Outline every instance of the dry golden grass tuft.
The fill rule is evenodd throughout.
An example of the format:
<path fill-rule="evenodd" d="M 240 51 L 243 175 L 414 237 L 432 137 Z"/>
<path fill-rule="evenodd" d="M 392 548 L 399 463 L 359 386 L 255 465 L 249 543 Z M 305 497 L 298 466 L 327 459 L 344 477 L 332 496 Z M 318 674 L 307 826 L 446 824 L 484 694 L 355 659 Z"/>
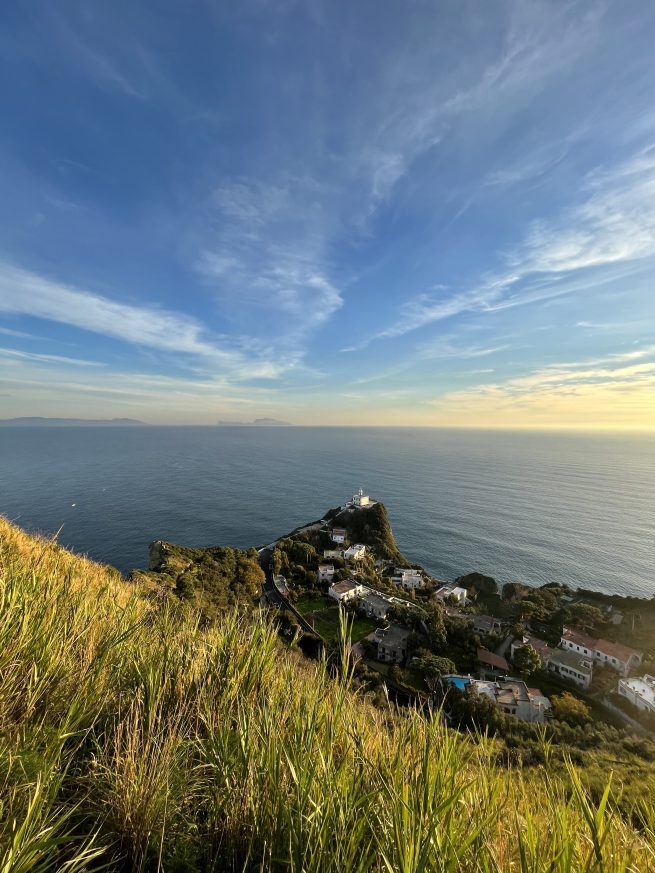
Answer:
<path fill-rule="evenodd" d="M 325 664 L 302 661 L 280 644 L 264 617 L 231 613 L 206 630 L 192 610 L 168 596 L 154 597 L 137 583 L 124 582 L 116 571 L 75 556 L 53 544 L 27 535 L 0 519 L 0 871 L 115 869 L 189 871 L 255 870 L 430 873 L 438 871 L 552 871 L 640 872 L 655 869 L 655 836 L 651 825 L 638 830 L 613 807 L 608 794 L 594 805 L 571 766 L 564 780 L 541 769 L 507 771 L 495 766 L 491 743 L 466 738 L 415 712 L 381 712 L 353 693 L 346 657 L 336 681 Z M 652 803 L 645 798 L 640 820 L 653 824 Z"/>

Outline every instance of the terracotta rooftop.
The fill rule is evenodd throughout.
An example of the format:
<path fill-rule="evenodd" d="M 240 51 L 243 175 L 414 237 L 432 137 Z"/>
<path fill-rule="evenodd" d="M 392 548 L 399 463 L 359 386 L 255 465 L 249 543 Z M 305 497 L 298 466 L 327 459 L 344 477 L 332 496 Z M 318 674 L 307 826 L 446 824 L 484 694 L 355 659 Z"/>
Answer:
<path fill-rule="evenodd" d="M 633 656 L 639 657 L 641 653 L 623 644 L 609 641 L 602 639 L 598 639 L 595 645 L 595 649 L 603 653 L 615 658 L 625 664 Z"/>
<path fill-rule="evenodd" d="M 577 630 L 564 627 L 562 634 L 562 639 L 570 642 L 576 645 L 587 648 L 593 652 L 595 650 L 597 639 Z"/>
<path fill-rule="evenodd" d="M 528 635 L 525 635 L 522 640 L 522 646 L 530 646 L 539 654 L 543 661 L 547 661 L 554 649 L 544 641 L 536 637 Z"/>
<path fill-rule="evenodd" d="M 478 648 L 477 653 L 478 661 L 505 672 L 509 671 L 509 665 L 505 658 L 497 655 L 483 648 Z"/>

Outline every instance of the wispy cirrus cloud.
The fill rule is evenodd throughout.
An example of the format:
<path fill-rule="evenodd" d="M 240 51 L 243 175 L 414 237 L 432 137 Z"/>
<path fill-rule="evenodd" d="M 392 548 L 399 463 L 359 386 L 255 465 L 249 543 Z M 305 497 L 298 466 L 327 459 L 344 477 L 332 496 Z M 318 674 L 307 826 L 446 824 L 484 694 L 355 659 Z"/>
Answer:
<path fill-rule="evenodd" d="M 380 86 L 353 105 L 346 94 L 343 120 L 339 117 L 335 126 L 341 146 L 338 155 L 326 149 L 323 130 L 314 134 L 303 177 L 262 167 L 261 176 L 235 176 L 215 187 L 209 198 L 196 267 L 216 291 L 227 312 L 236 298 L 252 312 L 282 312 L 291 319 L 287 327 L 297 345 L 305 335 L 328 321 L 344 304 L 343 284 L 332 277 L 329 253 L 339 239 L 366 236 L 379 207 L 387 202 L 397 183 L 408 175 L 416 162 L 448 138 L 455 140 L 469 119 L 482 110 L 487 114 L 486 129 L 500 131 L 510 122 L 511 112 L 527 104 L 551 76 L 561 75 L 563 66 L 579 57 L 582 31 L 587 45 L 592 42 L 596 19 L 602 14 L 602 4 L 593 4 L 583 23 L 567 10 L 556 11 L 537 2 L 526 14 L 519 5 L 510 7 L 500 50 L 481 63 L 467 64 L 436 77 L 432 44 L 409 34 L 419 50 L 410 56 L 399 55 L 379 68 Z M 380 333 L 379 338 L 397 336 L 476 305 L 479 295 L 465 294 L 446 299 L 436 288 L 405 303 L 396 325 Z M 545 149 L 541 164 L 554 164 L 562 155 Z M 491 106 L 503 109 L 491 118 Z"/>
<path fill-rule="evenodd" d="M 264 349 L 255 343 L 248 344 L 244 338 L 228 339 L 221 337 L 211 337 L 197 321 L 187 315 L 153 306 L 136 305 L 117 301 L 96 293 L 65 284 L 7 264 L 0 264 L 0 312 L 19 314 L 64 324 L 119 340 L 129 344 L 197 359 L 232 374 L 236 378 L 268 378 L 279 375 L 285 368 L 285 363 L 271 361 L 266 358 Z M 247 346 L 255 353 L 248 356 L 243 350 Z"/>
<path fill-rule="evenodd" d="M 506 343 L 490 346 L 470 346 L 460 345 L 448 340 L 439 340 L 435 342 L 424 344 L 418 347 L 417 351 L 419 356 L 424 359 L 472 359 L 490 356 L 511 348 L 517 348 Z"/>
<path fill-rule="evenodd" d="M 570 293 L 581 287 L 577 279 L 571 282 L 573 276 L 589 272 L 589 288 L 603 283 L 603 268 L 631 264 L 655 256 L 655 145 L 642 150 L 612 169 L 591 172 L 581 184 L 581 202 L 564 210 L 555 220 L 534 220 L 520 245 L 504 255 L 506 270 L 485 277 L 474 289 L 454 293 L 447 287 L 439 285 L 406 301 L 401 307 L 395 322 L 387 328 L 362 340 L 361 345 L 343 350 L 352 351 L 366 347 L 371 341 L 402 336 L 430 324 L 467 312 L 489 312 L 525 305 Z"/>
<path fill-rule="evenodd" d="M 594 46 L 606 7 L 604 2 L 589 3 L 584 16 L 579 15 L 573 6 L 536 3 L 510 4 L 504 24 L 505 29 L 498 52 L 475 64 L 465 54 L 439 77 L 435 77 L 432 50 L 420 50 L 389 63 L 386 57 L 380 85 L 376 90 L 384 104 L 380 105 L 373 96 L 368 107 L 364 107 L 353 169 L 360 175 L 368 178 L 368 202 L 358 217 L 358 224 L 369 220 L 395 187 L 425 155 L 446 140 L 458 139 L 464 131 L 470 133 L 470 118 L 478 117 L 475 133 L 489 139 L 501 135 L 517 112 L 527 108 L 535 97 Z M 572 134 L 559 146 L 541 145 L 532 157 L 511 168 L 497 170 L 482 177 L 481 184 L 495 185 L 513 183 L 544 173 L 563 158 L 576 135 Z M 417 48 L 422 41 L 415 39 Z"/>
<path fill-rule="evenodd" d="M 72 358 L 64 356 L 28 352 L 7 348 L 0 348 L 0 357 L 15 359 L 20 362 L 27 361 L 48 365 L 53 364 L 61 364 L 74 366 L 91 367 L 102 367 L 106 365 L 102 362 L 95 361 L 84 359 Z"/>
<path fill-rule="evenodd" d="M 0 327 L 0 334 L 7 336 L 24 339 L 29 339 L 34 336 L 26 332 L 3 327 Z"/>
<path fill-rule="evenodd" d="M 336 227 L 336 218 L 325 199 L 325 193 L 312 178 L 286 176 L 280 180 L 268 182 L 251 178 L 242 178 L 219 186 L 214 192 L 208 207 L 213 231 L 205 232 L 205 243 L 195 267 L 208 281 L 228 311 L 236 298 L 249 319 L 254 312 L 268 312 L 278 316 L 277 340 L 297 345 L 307 334 L 327 321 L 343 304 L 343 296 L 328 275 L 327 250 Z M 212 218 L 214 211 L 220 220 Z"/>
<path fill-rule="evenodd" d="M 35 273 L 4 264 L 0 268 L 0 311 L 30 316 L 71 325 L 78 328 L 120 339 L 130 343 L 168 351 L 219 357 L 223 353 L 203 338 L 201 327 L 194 321 L 180 314 L 153 307 L 133 305 L 115 301 L 103 296 L 43 277 Z"/>

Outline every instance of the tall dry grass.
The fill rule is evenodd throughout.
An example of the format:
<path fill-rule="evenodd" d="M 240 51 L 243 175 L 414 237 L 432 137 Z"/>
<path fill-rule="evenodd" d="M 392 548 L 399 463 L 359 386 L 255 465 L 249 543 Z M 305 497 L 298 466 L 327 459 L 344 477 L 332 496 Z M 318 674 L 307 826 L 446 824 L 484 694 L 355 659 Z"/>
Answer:
<path fill-rule="evenodd" d="M 641 819 L 651 825 L 639 833 L 612 807 L 608 794 L 594 806 L 573 767 L 564 781 L 543 770 L 506 771 L 495 766 L 492 742 L 460 736 L 414 711 L 380 711 L 354 694 L 345 656 L 338 681 L 326 664 L 305 661 L 280 645 L 265 618 L 230 614 L 218 625 L 203 631 L 191 609 L 120 579 L 115 571 L 73 556 L 51 543 L 36 541 L 0 519 L 0 872 L 97 869 L 242 871 L 253 870 L 431 873 L 435 871 L 604 871 L 644 871 L 655 869 L 652 799 L 644 798 Z"/>

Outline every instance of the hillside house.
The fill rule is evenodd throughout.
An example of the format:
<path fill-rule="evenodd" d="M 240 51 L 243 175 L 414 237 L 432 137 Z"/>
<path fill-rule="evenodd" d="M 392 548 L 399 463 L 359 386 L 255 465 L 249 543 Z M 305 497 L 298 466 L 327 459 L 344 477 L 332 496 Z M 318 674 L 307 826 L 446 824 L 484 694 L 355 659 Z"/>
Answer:
<path fill-rule="evenodd" d="M 618 693 L 634 704 L 637 708 L 643 712 L 651 714 L 655 714 L 655 676 L 645 674 L 642 678 L 620 679 L 618 683 Z"/>
<path fill-rule="evenodd" d="M 395 568 L 395 574 L 389 579 L 392 583 L 406 590 L 414 590 L 423 587 L 424 583 L 423 577 L 420 571 L 415 569 Z"/>
<path fill-rule="evenodd" d="M 538 690 L 534 689 L 537 693 L 532 695 L 525 682 L 517 679 L 509 679 L 492 683 L 478 683 L 478 693 L 487 693 L 506 714 L 513 716 L 521 721 L 543 723 L 550 708 L 550 703 Z M 480 688 L 484 685 L 490 686 L 490 691 Z"/>
<path fill-rule="evenodd" d="M 443 585 L 435 593 L 436 597 L 443 602 L 447 601 L 449 598 L 453 598 L 459 606 L 465 606 L 467 601 L 467 589 L 451 585 Z"/>
<path fill-rule="evenodd" d="M 477 650 L 477 658 L 480 665 L 480 669 L 481 679 L 490 676 L 494 678 L 499 675 L 506 676 L 509 672 L 509 665 L 507 661 L 504 657 L 495 654 L 485 648 L 479 647 Z"/>
<path fill-rule="evenodd" d="M 369 616 L 379 619 L 386 619 L 387 616 L 394 602 L 393 599 L 371 591 L 363 595 L 361 603 L 363 609 Z"/>
<path fill-rule="evenodd" d="M 450 676 L 445 678 L 448 684 L 463 690 L 470 686 L 477 693 L 488 697 L 506 714 L 515 717 L 520 720 L 530 722 L 543 723 L 549 715 L 551 708 L 550 701 L 538 689 L 530 688 L 521 680 L 512 678 L 495 681 L 478 680 L 463 676 Z"/>
<path fill-rule="evenodd" d="M 340 558 L 343 554 L 342 550 L 338 549 L 325 549 L 323 552 L 323 559 L 336 558 Z"/>
<path fill-rule="evenodd" d="M 408 640 L 411 635 L 411 631 L 398 625 L 392 624 L 386 628 L 378 629 L 375 633 L 375 638 L 377 642 L 378 652 L 378 660 L 388 662 L 397 663 L 401 663 L 405 661 L 408 650 Z"/>
<path fill-rule="evenodd" d="M 574 629 L 564 627 L 561 638 L 560 644 L 562 648 L 590 658 L 595 662 L 602 665 L 611 667 L 624 676 L 641 664 L 643 654 L 623 644 L 595 638 Z"/>
<path fill-rule="evenodd" d="M 594 658 L 597 663 L 611 667 L 625 677 L 634 669 L 640 665 L 644 654 L 620 643 L 613 642 L 602 639 L 597 639 L 595 647 Z"/>
<path fill-rule="evenodd" d="M 473 628 L 475 632 L 483 636 L 484 636 L 494 633 L 500 633 L 502 628 L 502 624 L 500 620 L 494 617 L 486 615 L 475 615 L 473 618 Z"/>
<path fill-rule="evenodd" d="M 589 688 L 593 677 L 593 659 L 589 657 L 567 649 L 556 649 L 551 652 L 547 665 L 548 670 L 573 683 L 583 689 Z"/>
<path fill-rule="evenodd" d="M 317 572 L 318 582 L 332 582 L 334 576 L 335 570 L 334 565 L 330 564 L 319 564 Z"/>
<path fill-rule="evenodd" d="M 537 653 L 545 666 L 555 650 L 544 641 L 531 635 L 526 634 L 521 638 L 517 638 L 512 641 L 510 648 L 510 657 L 512 660 L 518 650 L 526 646 L 531 646 Z"/>
<path fill-rule="evenodd" d="M 340 603 L 348 603 L 364 594 L 365 590 L 363 586 L 355 582 L 348 580 L 337 582 L 332 584 L 328 590 L 328 596 Z"/>
<path fill-rule="evenodd" d="M 340 544 L 342 544 L 345 542 L 347 534 L 346 530 L 342 528 L 333 528 L 330 535 L 333 542 Z"/>
<path fill-rule="evenodd" d="M 593 659 L 597 640 L 589 635 L 570 628 L 564 627 L 561 635 L 560 644 L 561 648 Z"/>
<path fill-rule="evenodd" d="M 352 561 L 358 561 L 363 559 L 365 555 L 366 549 L 365 545 L 359 544 L 354 544 L 347 549 L 344 553 L 344 559 Z"/>

